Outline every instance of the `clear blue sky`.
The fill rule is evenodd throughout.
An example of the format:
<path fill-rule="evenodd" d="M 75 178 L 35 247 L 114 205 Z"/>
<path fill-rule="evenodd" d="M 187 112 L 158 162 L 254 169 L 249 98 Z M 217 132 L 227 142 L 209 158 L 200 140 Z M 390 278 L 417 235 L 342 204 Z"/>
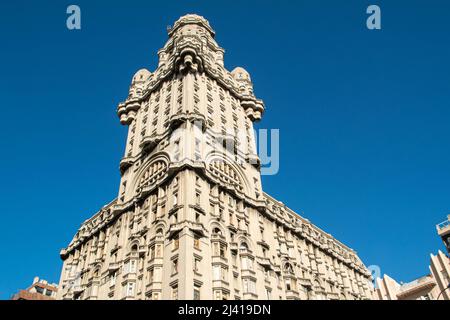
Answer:
<path fill-rule="evenodd" d="M 379 264 L 383 272 L 405 282 L 428 272 L 429 254 L 443 248 L 435 230 L 435 224 L 443 220 L 450 209 L 450 60 L 449 23 L 450 1 L 312 1 L 163 1 L 156 7 L 152 1 L 122 1 L 73 1 L 82 9 L 82 31 L 66 30 L 66 1 L 25 1 L 20 4 L 2 1 L 0 5 L 0 92 L 2 112 L 0 162 L 2 168 L 0 254 L 0 298 L 8 298 L 13 292 L 30 284 L 35 275 L 58 282 L 61 263 L 58 250 L 68 244 L 79 225 L 117 195 L 119 179 L 118 163 L 123 153 L 126 132 L 115 114 L 116 105 L 126 97 L 132 74 L 143 66 L 155 70 L 158 50 L 167 39 L 166 27 L 184 13 L 197 13 L 206 17 L 216 31 L 219 44 L 226 49 L 225 62 L 228 69 L 244 66 L 251 74 L 257 95 L 266 101 L 267 111 L 259 127 L 280 129 L 281 161 L 279 174 L 262 179 L 265 190 L 328 232 L 357 251 L 367 265 Z M 369 4 L 380 4 L 382 11 L 382 31 L 370 31 L 365 28 L 366 9 Z"/>

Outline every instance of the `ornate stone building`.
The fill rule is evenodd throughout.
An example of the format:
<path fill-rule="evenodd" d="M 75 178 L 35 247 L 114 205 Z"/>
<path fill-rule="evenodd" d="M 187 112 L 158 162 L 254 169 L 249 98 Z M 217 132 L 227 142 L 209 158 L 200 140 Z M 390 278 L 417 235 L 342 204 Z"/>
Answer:
<path fill-rule="evenodd" d="M 373 290 L 370 273 L 353 251 L 281 203 L 263 192 L 252 122 L 262 119 L 264 102 L 255 97 L 250 76 L 243 68 L 235 68 L 231 73 L 224 68 L 224 51 L 214 40 L 215 33 L 204 18 L 196 15 L 186 15 L 179 19 L 168 32 L 169 38 L 164 47 L 158 51 L 159 63 L 156 71 L 140 70 L 134 75 L 126 101 L 119 104 L 117 111 L 121 124 L 129 126 L 124 158 L 120 162 L 121 181 L 117 199 L 105 206 L 91 218 L 84 222 L 67 248 L 60 251 L 64 263 L 61 276 L 59 298 L 66 299 L 371 299 Z"/>

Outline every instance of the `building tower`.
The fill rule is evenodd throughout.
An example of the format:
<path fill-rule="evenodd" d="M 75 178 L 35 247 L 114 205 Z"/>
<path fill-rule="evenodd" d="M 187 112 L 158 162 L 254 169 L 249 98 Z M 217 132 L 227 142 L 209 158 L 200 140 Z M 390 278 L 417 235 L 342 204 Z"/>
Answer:
<path fill-rule="evenodd" d="M 168 31 L 169 39 L 158 52 L 159 62 L 154 73 L 142 68 L 134 75 L 127 99 L 116 108 L 120 122 L 128 127 L 125 155 L 120 164 L 121 179 L 118 197 L 83 224 L 68 247 L 60 252 L 64 263 L 61 279 L 59 297 L 63 299 L 370 299 L 372 294 L 370 274 L 354 252 L 262 191 L 259 160 L 256 151 L 253 122 L 260 120 L 264 110 L 264 103 L 255 97 L 250 75 L 240 66 L 229 73 L 224 66 L 224 50 L 214 41 L 215 34 L 206 19 L 191 13 L 180 18 Z"/>

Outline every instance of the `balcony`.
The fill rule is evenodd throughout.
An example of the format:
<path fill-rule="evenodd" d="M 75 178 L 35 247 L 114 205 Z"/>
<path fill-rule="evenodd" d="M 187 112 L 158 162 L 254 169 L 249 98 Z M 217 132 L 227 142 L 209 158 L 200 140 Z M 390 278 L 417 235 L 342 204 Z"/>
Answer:
<path fill-rule="evenodd" d="M 327 296 L 328 299 L 331 300 L 340 300 L 340 298 L 338 294 L 336 293 L 328 293 Z"/>
<path fill-rule="evenodd" d="M 243 294 L 243 299 L 246 300 L 256 300 L 258 299 L 258 295 L 255 293 L 247 292 Z"/>
<path fill-rule="evenodd" d="M 123 274 L 122 279 L 122 281 L 136 281 L 137 277 L 137 276 L 136 272 L 130 272 Z"/>
<path fill-rule="evenodd" d="M 213 286 L 212 284 L 213 289 L 228 289 L 229 285 L 229 282 L 223 279 L 218 279 L 220 280 L 213 280 Z"/>
<path fill-rule="evenodd" d="M 140 145 L 141 148 L 147 152 L 150 152 L 156 147 L 160 140 L 160 138 L 151 136 L 145 136 L 142 141 Z"/>
<path fill-rule="evenodd" d="M 437 225 L 437 230 L 440 237 L 444 236 L 448 234 L 450 234 L 450 215 L 449 215 L 447 220 Z"/>
<path fill-rule="evenodd" d="M 302 286 L 307 286 L 311 287 L 312 285 L 312 283 L 310 279 L 306 278 L 299 278 L 298 281 Z"/>
<path fill-rule="evenodd" d="M 147 251 L 147 246 L 145 245 L 140 245 L 139 248 L 139 254 L 142 255 L 146 253 Z"/>
<path fill-rule="evenodd" d="M 114 271 L 119 269 L 120 268 L 120 264 L 117 262 L 113 262 L 109 264 L 108 270 L 110 271 Z"/>
<path fill-rule="evenodd" d="M 434 278 L 428 275 L 408 283 L 402 285 L 400 289 L 400 291 L 397 295 L 398 298 L 401 299 L 405 297 L 409 296 L 414 293 L 421 291 L 425 289 L 430 289 L 437 285 L 436 284 L 434 280 Z"/>
<path fill-rule="evenodd" d="M 299 298 L 299 292 L 293 289 L 291 289 L 286 291 L 286 299 L 289 300 L 298 300 Z"/>
<path fill-rule="evenodd" d="M 203 133 L 206 129 L 206 119 L 203 114 L 195 113 L 180 113 L 178 114 L 172 115 L 169 120 L 169 129 L 170 127 L 172 131 L 173 130 L 177 129 L 181 124 L 187 121 L 189 121 L 197 125 L 202 129 Z"/>
<path fill-rule="evenodd" d="M 134 161 L 134 157 L 124 157 L 120 162 L 119 169 L 120 167 L 120 172 L 123 174 L 127 169 L 133 165 Z"/>
<path fill-rule="evenodd" d="M 226 257 L 222 256 L 212 256 L 211 259 L 212 263 L 215 264 L 228 264 L 228 259 Z"/>
<path fill-rule="evenodd" d="M 256 272 L 254 270 L 250 269 L 242 269 L 241 272 L 241 277 L 244 278 L 246 277 L 251 278 L 255 278 Z"/>
<path fill-rule="evenodd" d="M 248 154 L 246 158 L 249 163 L 255 167 L 259 169 L 261 167 L 261 163 L 260 159 L 257 154 Z"/>
<path fill-rule="evenodd" d="M 78 294 L 84 291 L 84 285 L 75 285 L 72 287 L 72 291 L 74 294 Z"/>
<path fill-rule="evenodd" d="M 126 256 L 130 258 L 135 258 L 135 259 L 139 258 L 139 252 L 137 251 L 132 251 L 130 252 L 126 255 Z"/>
<path fill-rule="evenodd" d="M 271 266 L 271 262 L 269 258 L 265 257 L 257 257 L 256 259 L 259 264 L 263 266 L 269 267 Z"/>

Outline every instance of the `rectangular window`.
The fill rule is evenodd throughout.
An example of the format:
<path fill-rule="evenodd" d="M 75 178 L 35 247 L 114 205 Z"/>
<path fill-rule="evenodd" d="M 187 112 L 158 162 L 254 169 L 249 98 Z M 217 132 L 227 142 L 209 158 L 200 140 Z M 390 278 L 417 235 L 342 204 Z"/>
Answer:
<path fill-rule="evenodd" d="M 228 281 L 228 268 L 221 266 L 216 265 L 214 266 L 213 267 L 213 280 L 217 280 Z"/>
<path fill-rule="evenodd" d="M 116 281 L 116 273 L 114 272 L 110 274 L 110 286 L 111 286 L 115 285 Z"/>
<path fill-rule="evenodd" d="M 150 248 L 150 258 L 152 261 L 155 257 L 155 248 L 154 246 Z"/>
<path fill-rule="evenodd" d="M 253 260 L 247 257 L 243 257 L 241 260 L 241 266 L 243 270 L 253 270 Z"/>
<path fill-rule="evenodd" d="M 154 270 L 154 281 L 157 282 L 161 282 L 162 276 L 162 268 L 160 267 L 155 267 Z"/>
<path fill-rule="evenodd" d="M 162 249 L 161 245 L 156 245 L 155 248 L 155 254 L 156 258 L 161 258 L 162 256 Z"/>
<path fill-rule="evenodd" d="M 200 238 L 198 236 L 194 236 L 194 248 L 199 249 L 200 249 Z"/>
<path fill-rule="evenodd" d="M 287 279 L 286 282 L 286 290 L 289 291 L 291 290 L 291 283 L 290 279 Z"/>
<path fill-rule="evenodd" d="M 233 253 L 231 255 L 232 259 L 232 263 L 235 267 L 237 264 L 237 254 Z"/>
<path fill-rule="evenodd" d="M 220 280 L 221 278 L 221 273 L 220 275 L 221 270 L 221 267 L 216 265 L 214 266 L 213 267 L 213 280 Z"/>
<path fill-rule="evenodd" d="M 200 287 L 196 285 L 194 287 L 194 295 L 193 300 L 200 300 Z"/>
<path fill-rule="evenodd" d="M 134 296 L 135 284 L 134 282 L 130 282 L 129 284 L 128 282 L 126 294 L 127 297 L 131 297 Z"/>
<path fill-rule="evenodd" d="M 193 268 L 194 272 L 198 272 L 199 270 L 200 264 L 200 260 L 198 258 L 194 258 L 194 264 Z"/>
<path fill-rule="evenodd" d="M 150 269 L 148 273 L 148 282 L 151 283 L 153 282 L 154 278 L 154 269 Z"/>
<path fill-rule="evenodd" d="M 152 209 L 151 218 L 152 222 L 156 220 L 157 213 L 157 209 L 156 206 L 153 206 Z"/>
<path fill-rule="evenodd" d="M 243 287 L 244 293 L 249 293 L 256 294 L 256 282 L 253 280 L 247 279 L 243 279 Z"/>
<path fill-rule="evenodd" d="M 228 279 L 228 268 L 224 267 L 222 267 L 221 270 L 221 279 L 222 281 L 226 281 L 227 283 Z"/>
<path fill-rule="evenodd" d="M 173 287 L 172 288 L 172 299 L 174 300 L 178 300 L 178 285 L 177 285 Z"/>
<path fill-rule="evenodd" d="M 195 151 L 198 152 L 200 151 L 200 139 L 196 138 L 195 141 Z"/>
<path fill-rule="evenodd" d="M 219 257 L 225 258 L 226 256 L 226 245 L 222 243 L 216 242 L 214 242 L 213 245 L 213 255 L 216 256 L 221 256 Z"/>
<path fill-rule="evenodd" d="M 226 252 L 226 247 L 225 245 L 221 243 L 220 246 L 220 257 L 225 258 Z"/>
<path fill-rule="evenodd" d="M 267 300 L 271 300 L 271 290 L 268 288 L 266 288 L 266 298 Z"/>
<path fill-rule="evenodd" d="M 174 259 L 172 262 L 172 274 L 174 274 L 178 273 L 178 259 Z"/>
<path fill-rule="evenodd" d="M 131 273 L 135 273 L 136 271 L 136 260 L 131 260 L 130 263 L 129 272 Z"/>
<path fill-rule="evenodd" d="M 173 250 L 175 250 L 179 249 L 179 238 L 177 237 L 173 239 Z"/>

